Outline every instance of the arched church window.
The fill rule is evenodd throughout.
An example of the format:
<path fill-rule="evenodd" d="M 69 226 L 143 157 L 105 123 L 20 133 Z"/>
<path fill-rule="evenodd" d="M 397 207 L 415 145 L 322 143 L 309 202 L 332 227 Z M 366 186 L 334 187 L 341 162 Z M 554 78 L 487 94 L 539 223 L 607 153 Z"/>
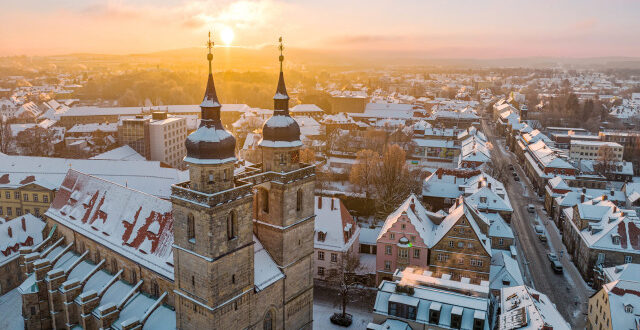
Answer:
<path fill-rule="evenodd" d="M 266 314 L 263 321 L 263 330 L 272 330 L 274 327 L 274 314 L 273 310 L 269 310 Z"/>
<path fill-rule="evenodd" d="M 263 212 L 268 213 L 269 211 L 269 200 L 268 191 L 265 189 L 261 189 L 260 191 L 262 204 L 262 208 Z"/>
<path fill-rule="evenodd" d="M 187 219 L 187 237 L 190 242 L 195 243 L 195 222 L 193 214 L 189 213 Z"/>
<path fill-rule="evenodd" d="M 237 224 L 236 215 L 234 211 L 232 211 L 227 214 L 227 236 L 229 240 L 234 239 L 237 235 Z"/>
<path fill-rule="evenodd" d="M 297 191 L 296 202 L 296 211 L 300 211 L 302 210 L 303 202 L 303 194 L 302 189 L 300 189 Z"/>

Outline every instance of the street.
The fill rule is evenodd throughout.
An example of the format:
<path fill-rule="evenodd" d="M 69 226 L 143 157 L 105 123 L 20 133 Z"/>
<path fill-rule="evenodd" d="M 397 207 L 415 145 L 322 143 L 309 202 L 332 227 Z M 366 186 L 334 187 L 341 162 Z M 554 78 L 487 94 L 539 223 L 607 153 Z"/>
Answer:
<path fill-rule="evenodd" d="M 556 306 L 559 311 L 574 328 L 585 328 L 588 297 L 594 292 L 586 284 L 566 253 L 560 258 L 561 251 L 566 251 L 559 233 L 553 221 L 549 221 L 543 207 L 516 158 L 513 153 L 504 151 L 504 144 L 495 135 L 493 130 L 483 118 L 482 123 L 483 130 L 487 137 L 494 147 L 491 155 L 494 163 L 502 162 L 513 165 L 521 181 L 516 181 L 511 177 L 504 183 L 514 211 L 511 224 L 516 240 L 516 246 L 518 250 L 518 258 L 524 278 L 526 284 L 547 295 Z M 555 253 L 560 259 L 564 268 L 563 274 L 554 274 L 546 254 L 550 252 Z M 536 216 L 544 227 L 548 242 L 543 242 L 539 239 L 534 231 Z M 527 212 L 527 204 L 533 204 L 537 207 L 535 213 Z"/>

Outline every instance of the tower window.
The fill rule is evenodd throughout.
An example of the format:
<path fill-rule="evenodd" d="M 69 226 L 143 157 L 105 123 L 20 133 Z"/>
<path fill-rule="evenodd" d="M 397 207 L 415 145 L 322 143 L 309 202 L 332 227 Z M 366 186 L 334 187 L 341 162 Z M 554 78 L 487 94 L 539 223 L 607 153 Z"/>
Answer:
<path fill-rule="evenodd" d="M 260 191 L 262 203 L 262 208 L 263 212 L 268 213 L 269 211 L 269 200 L 268 191 L 265 189 L 261 189 Z"/>
<path fill-rule="evenodd" d="M 215 183 L 214 182 L 214 175 L 213 171 L 209 171 L 208 179 L 208 183 L 211 184 Z"/>
<path fill-rule="evenodd" d="M 274 327 L 274 314 L 273 310 L 269 310 L 271 311 L 268 311 L 264 318 L 263 325 L 263 330 L 272 330 Z"/>
<path fill-rule="evenodd" d="M 237 222 L 235 212 L 231 211 L 227 216 L 227 236 L 229 240 L 236 238 L 237 234 Z"/>
<path fill-rule="evenodd" d="M 280 165 L 285 165 L 286 163 L 286 155 L 285 153 L 281 153 L 280 156 Z"/>
<path fill-rule="evenodd" d="M 187 218 L 187 238 L 191 243 L 195 243 L 195 222 L 193 214 L 190 213 Z"/>
<path fill-rule="evenodd" d="M 297 192 L 296 207 L 296 211 L 300 211 L 302 210 L 302 206 L 303 194 L 302 189 L 299 189 Z"/>
<path fill-rule="evenodd" d="M 235 274 L 233 274 L 232 277 L 232 284 L 235 284 L 236 280 L 235 282 Z"/>

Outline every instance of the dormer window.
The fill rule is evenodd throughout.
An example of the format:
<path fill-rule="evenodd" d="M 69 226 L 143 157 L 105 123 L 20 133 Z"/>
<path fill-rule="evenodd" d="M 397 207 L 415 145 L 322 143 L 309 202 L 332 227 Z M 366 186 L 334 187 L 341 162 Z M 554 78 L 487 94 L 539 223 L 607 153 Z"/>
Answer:
<path fill-rule="evenodd" d="M 480 197 L 480 202 L 482 203 L 486 203 L 487 202 L 487 198 L 485 197 Z"/>
<path fill-rule="evenodd" d="M 614 246 L 615 245 L 620 245 L 620 236 L 616 235 L 615 234 L 612 238 Z"/>
<path fill-rule="evenodd" d="M 322 241 L 321 242 L 325 241 L 326 235 L 326 233 L 322 232 L 318 232 L 318 241 Z"/>
<path fill-rule="evenodd" d="M 624 306 L 626 314 L 627 313 L 633 313 L 633 306 L 630 304 L 628 304 Z"/>

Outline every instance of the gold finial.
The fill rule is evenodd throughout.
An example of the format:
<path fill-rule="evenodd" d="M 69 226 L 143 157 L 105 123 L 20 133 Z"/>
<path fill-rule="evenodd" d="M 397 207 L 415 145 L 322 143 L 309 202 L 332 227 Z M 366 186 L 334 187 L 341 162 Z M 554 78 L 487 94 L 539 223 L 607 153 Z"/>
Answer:
<path fill-rule="evenodd" d="M 282 38 L 280 35 L 279 40 L 280 45 L 279 43 L 278 49 L 280 50 L 279 63 L 280 61 L 280 70 L 282 73 L 283 69 L 283 62 L 284 58 L 283 53 L 284 48 L 282 40 Z"/>

